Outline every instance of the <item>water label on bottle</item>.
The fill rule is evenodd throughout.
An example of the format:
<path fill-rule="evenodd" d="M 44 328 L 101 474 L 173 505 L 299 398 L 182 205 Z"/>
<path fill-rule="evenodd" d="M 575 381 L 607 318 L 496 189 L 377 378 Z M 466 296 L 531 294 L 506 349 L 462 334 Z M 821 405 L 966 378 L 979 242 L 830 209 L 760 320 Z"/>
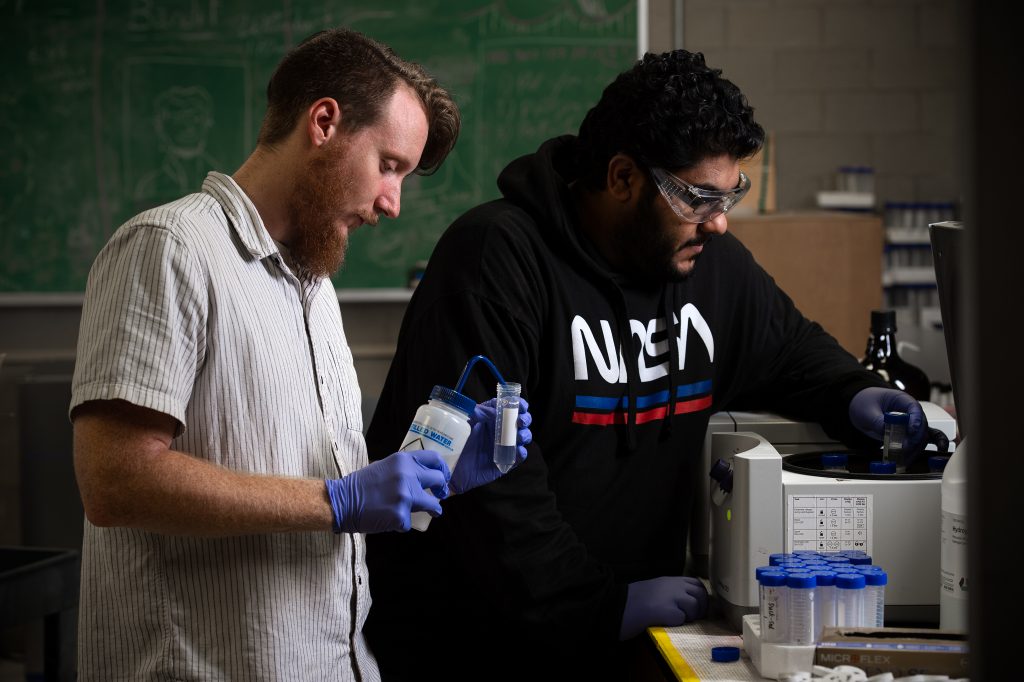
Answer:
<path fill-rule="evenodd" d="M 435 449 L 431 446 L 423 443 L 421 439 L 425 438 L 430 441 L 450 452 L 453 451 L 453 439 L 449 436 L 445 434 L 418 422 L 413 422 L 409 428 L 409 432 L 405 440 L 402 444 L 400 450 L 416 449 Z M 422 447 L 417 447 L 409 448 L 408 446 L 416 444 L 418 441 Z"/>

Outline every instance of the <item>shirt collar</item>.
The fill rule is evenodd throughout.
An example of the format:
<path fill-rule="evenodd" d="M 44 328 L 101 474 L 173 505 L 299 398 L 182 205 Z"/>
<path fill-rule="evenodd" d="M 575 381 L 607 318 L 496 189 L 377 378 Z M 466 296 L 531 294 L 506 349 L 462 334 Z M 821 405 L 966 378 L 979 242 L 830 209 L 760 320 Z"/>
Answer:
<path fill-rule="evenodd" d="M 202 188 L 203 192 L 211 195 L 219 202 L 238 238 L 253 257 L 260 259 L 279 253 L 279 249 L 267 230 L 256 208 L 248 196 L 230 176 L 211 170 L 204 181 Z"/>

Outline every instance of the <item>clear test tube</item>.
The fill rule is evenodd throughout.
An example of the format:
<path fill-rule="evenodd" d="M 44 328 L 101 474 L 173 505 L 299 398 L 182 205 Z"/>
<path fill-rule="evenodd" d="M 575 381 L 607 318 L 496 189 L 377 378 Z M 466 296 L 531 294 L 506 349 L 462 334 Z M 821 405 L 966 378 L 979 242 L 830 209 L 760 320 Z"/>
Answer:
<path fill-rule="evenodd" d="M 787 637 L 785 614 L 787 611 L 788 589 L 786 585 L 787 574 L 782 571 L 766 571 L 761 574 L 759 585 L 759 608 L 761 632 L 761 641 L 765 643 L 782 643 L 786 641 Z"/>
<path fill-rule="evenodd" d="M 493 460 L 498 469 L 503 473 L 507 473 L 516 462 L 519 404 L 521 385 L 515 382 L 497 383 L 497 392 L 495 426 L 495 442 Z"/>
<path fill-rule="evenodd" d="M 835 580 L 836 594 L 836 619 L 838 627 L 860 627 L 864 626 L 863 611 L 864 590 L 866 582 L 863 573 L 838 573 Z"/>
<path fill-rule="evenodd" d="M 895 463 L 896 473 L 905 473 L 906 466 L 903 448 L 906 440 L 906 434 L 909 423 L 909 413 L 892 411 L 884 414 L 883 419 L 884 423 L 883 442 L 883 461 Z"/>
<path fill-rule="evenodd" d="M 897 473 L 897 467 L 895 462 L 887 461 L 871 461 L 869 464 L 869 473 L 879 475 L 891 475 Z"/>
<path fill-rule="evenodd" d="M 844 453 L 826 453 L 821 455 L 821 462 L 822 470 L 826 472 L 837 473 L 848 473 L 848 455 Z"/>
<path fill-rule="evenodd" d="M 884 627 L 885 587 L 887 583 L 887 574 L 884 570 L 862 571 L 865 580 L 864 597 L 864 605 L 865 627 Z"/>
<path fill-rule="evenodd" d="M 816 642 L 817 629 L 816 624 L 816 608 L 815 603 L 817 580 L 813 574 L 806 572 L 793 572 L 788 574 L 786 581 L 788 592 L 787 643 L 802 645 L 812 644 Z"/>
<path fill-rule="evenodd" d="M 815 598 L 816 614 L 816 632 L 815 641 L 821 641 L 824 627 L 836 627 L 837 623 L 836 616 L 836 591 L 835 586 L 836 572 L 823 570 L 813 572 L 816 582 L 816 594 Z"/>

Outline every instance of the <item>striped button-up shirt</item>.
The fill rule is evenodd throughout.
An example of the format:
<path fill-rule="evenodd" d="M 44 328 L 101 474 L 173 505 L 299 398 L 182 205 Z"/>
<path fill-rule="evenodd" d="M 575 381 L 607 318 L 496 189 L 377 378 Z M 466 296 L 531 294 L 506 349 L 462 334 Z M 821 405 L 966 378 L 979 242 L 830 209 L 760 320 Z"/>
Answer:
<path fill-rule="evenodd" d="M 171 447 L 236 471 L 300 477 L 337 478 L 367 465 L 359 390 L 335 292 L 328 279 L 300 279 L 292 273 L 249 198 L 229 176 L 210 172 L 200 192 L 140 214 L 121 227 L 98 256 L 89 275 L 80 332 L 71 409 L 87 401 L 120 399 L 170 415 L 181 425 Z M 172 536 L 126 528 L 101 528 L 85 523 L 78 642 L 80 680 L 150 679 L 169 680 L 376 680 L 380 675 L 360 633 L 370 605 L 363 536 L 325 532 L 284 533 L 217 538 Z"/>

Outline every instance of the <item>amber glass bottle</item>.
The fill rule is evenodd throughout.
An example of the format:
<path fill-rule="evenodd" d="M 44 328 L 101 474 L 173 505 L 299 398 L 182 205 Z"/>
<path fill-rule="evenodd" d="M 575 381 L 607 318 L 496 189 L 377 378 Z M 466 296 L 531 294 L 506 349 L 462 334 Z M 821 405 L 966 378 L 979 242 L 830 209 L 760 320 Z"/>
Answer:
<path fill-rule="evenodd" d="M 864 367 L 877 373 L 891 385 L 906 392 L 919 401 L 930 399 L 930 382 L 924 371 L 902 359 L 897 352 L 896 331 L 896 316 L 894 310 L 876 310 L 871 312 L 871 333 L 868 339 L 865 355 L 861 362 Z"/>

